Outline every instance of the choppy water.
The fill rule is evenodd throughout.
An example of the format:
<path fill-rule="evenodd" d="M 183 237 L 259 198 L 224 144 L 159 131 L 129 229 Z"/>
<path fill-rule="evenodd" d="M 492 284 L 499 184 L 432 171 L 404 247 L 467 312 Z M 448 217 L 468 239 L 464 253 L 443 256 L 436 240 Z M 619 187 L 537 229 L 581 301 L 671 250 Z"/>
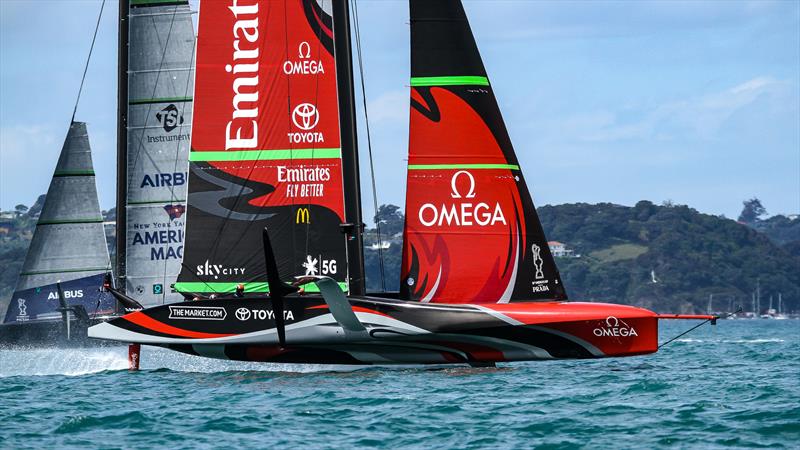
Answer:
<path fill-rule="evenodd" d="M 704 327 L 650 356 L 605 360 L 536 362 L 505 365 L 496 369 L 448 368 L 347 368 L 324 366 L 247 364 L 210 360 L 144 347 L 141 372 L 127 372 L 126 349 L 0 351 L 0 448 L 59 448 L 82 447 L 123 448 L 339 448 L 362 447 L 401 448 L 561 448 L 584 447 L 614 448 L 695 447 L 800 447 L 800 321 L 721 321 L 716 328 Z M 686 323 L 670 323 L 662 329 L 662 341 L 690 325 Z"/>

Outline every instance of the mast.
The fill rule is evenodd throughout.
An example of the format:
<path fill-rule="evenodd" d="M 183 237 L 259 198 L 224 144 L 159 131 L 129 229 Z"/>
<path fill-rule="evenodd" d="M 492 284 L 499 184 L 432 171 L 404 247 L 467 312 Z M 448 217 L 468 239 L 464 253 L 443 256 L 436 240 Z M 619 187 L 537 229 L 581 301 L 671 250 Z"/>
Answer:
<path fill-rule="evenodd" d="M 361 205 L 359 165 L 357 141 L 354 84 L 352 64 L 352 49 L 350 31 L 349 0 L 333 0 L 334 48 L 336 65 L 340 123 L 341 131 L 342 165 L 345 196 L 344 200 L 345 222 L 344 230 L 347 235 L 347 246 L 349 277 L 349 290 L 351 295 L 365 295 L 365 287 L 363 245 L 363 227 Z"/>
<path fill-rule="evenodd" d="M 127 238 L 126 234 L 127 228 L 126 206 L 127 200 L 127 119 L 128 97 L 128 51 L 129 29 L 128 25 L 129 5 L 129 0 L 119 0 L 118 39 L 118 113 L 117 136 L 117 186 L 116 209 L 116 268 L 118 288 L 125 291 L 125 267 Z"/>

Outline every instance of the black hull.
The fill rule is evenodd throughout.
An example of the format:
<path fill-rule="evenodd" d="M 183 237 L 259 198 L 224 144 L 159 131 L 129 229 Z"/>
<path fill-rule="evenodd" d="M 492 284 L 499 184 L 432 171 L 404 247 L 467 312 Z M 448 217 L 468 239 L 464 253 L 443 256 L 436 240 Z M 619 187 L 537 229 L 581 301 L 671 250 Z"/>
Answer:
<path fill-rule="evenodd" d="M 70 321 L 69 338 L 65 324 L 62 320 L 34 321 L 24 323 L 0 324 L 0 348 L 17 347 L 15 348 L 48 347 L 77 348 L 84 347 L 104 347 L 116 344 L 111 342 L 88 338 L 87 333 L 88 327 L 104 322 L 111 317 L 91 319 L 87 322 L 74 319 Z"/>

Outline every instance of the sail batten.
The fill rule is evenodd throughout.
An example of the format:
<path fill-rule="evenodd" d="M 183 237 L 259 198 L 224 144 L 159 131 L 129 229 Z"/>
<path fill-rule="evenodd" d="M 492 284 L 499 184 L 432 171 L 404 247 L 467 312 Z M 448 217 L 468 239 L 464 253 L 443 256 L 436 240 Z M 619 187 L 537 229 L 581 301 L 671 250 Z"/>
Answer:
<path fill-rule="evenodd" d="M 406 214 L 401 282 L 401 294 L 404 298 L 426 302 L 459 303 L 501 303 L 516 301 L 565 299 L 566 295 L 539 221 L 460 0 L 411 0 L 411 107 Z"/>

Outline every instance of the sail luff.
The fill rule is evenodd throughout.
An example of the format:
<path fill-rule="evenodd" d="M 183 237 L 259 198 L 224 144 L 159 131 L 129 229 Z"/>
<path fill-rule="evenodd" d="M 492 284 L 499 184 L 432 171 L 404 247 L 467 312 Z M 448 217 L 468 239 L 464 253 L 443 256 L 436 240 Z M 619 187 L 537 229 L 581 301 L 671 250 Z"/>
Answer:
<path fill-rule="evenodd" d="M 116 194 L 116 260 L 115 264 L 116 268 L 117 288 L 124 292 L 125 290 L 127 243 L 127 192 L 128 182 L 127 162 L 128 154 L 127 132 L 128 96 L 128 56 L 129 34 L 129 0 L 120 0 L 118 11 L 118 67 L 117 116 L 117 171 Z"/>
<path fill-rule="evenodd" d="M 345 199 L 345 221 L 353 226 L 347 230 L 349 238 L 347 242 L 348 276 L 349 291 L 353 295 L 362 295 L 366 294 L 363 245 L 363 223 L 361 202 L 359 159 L 356 121 L 355 98 L 349 6 L 349 0 L 333 0 L 334 48 L 337 72 L 337 86 L 338 90 L 342 153 L 342 163 Z"/>

